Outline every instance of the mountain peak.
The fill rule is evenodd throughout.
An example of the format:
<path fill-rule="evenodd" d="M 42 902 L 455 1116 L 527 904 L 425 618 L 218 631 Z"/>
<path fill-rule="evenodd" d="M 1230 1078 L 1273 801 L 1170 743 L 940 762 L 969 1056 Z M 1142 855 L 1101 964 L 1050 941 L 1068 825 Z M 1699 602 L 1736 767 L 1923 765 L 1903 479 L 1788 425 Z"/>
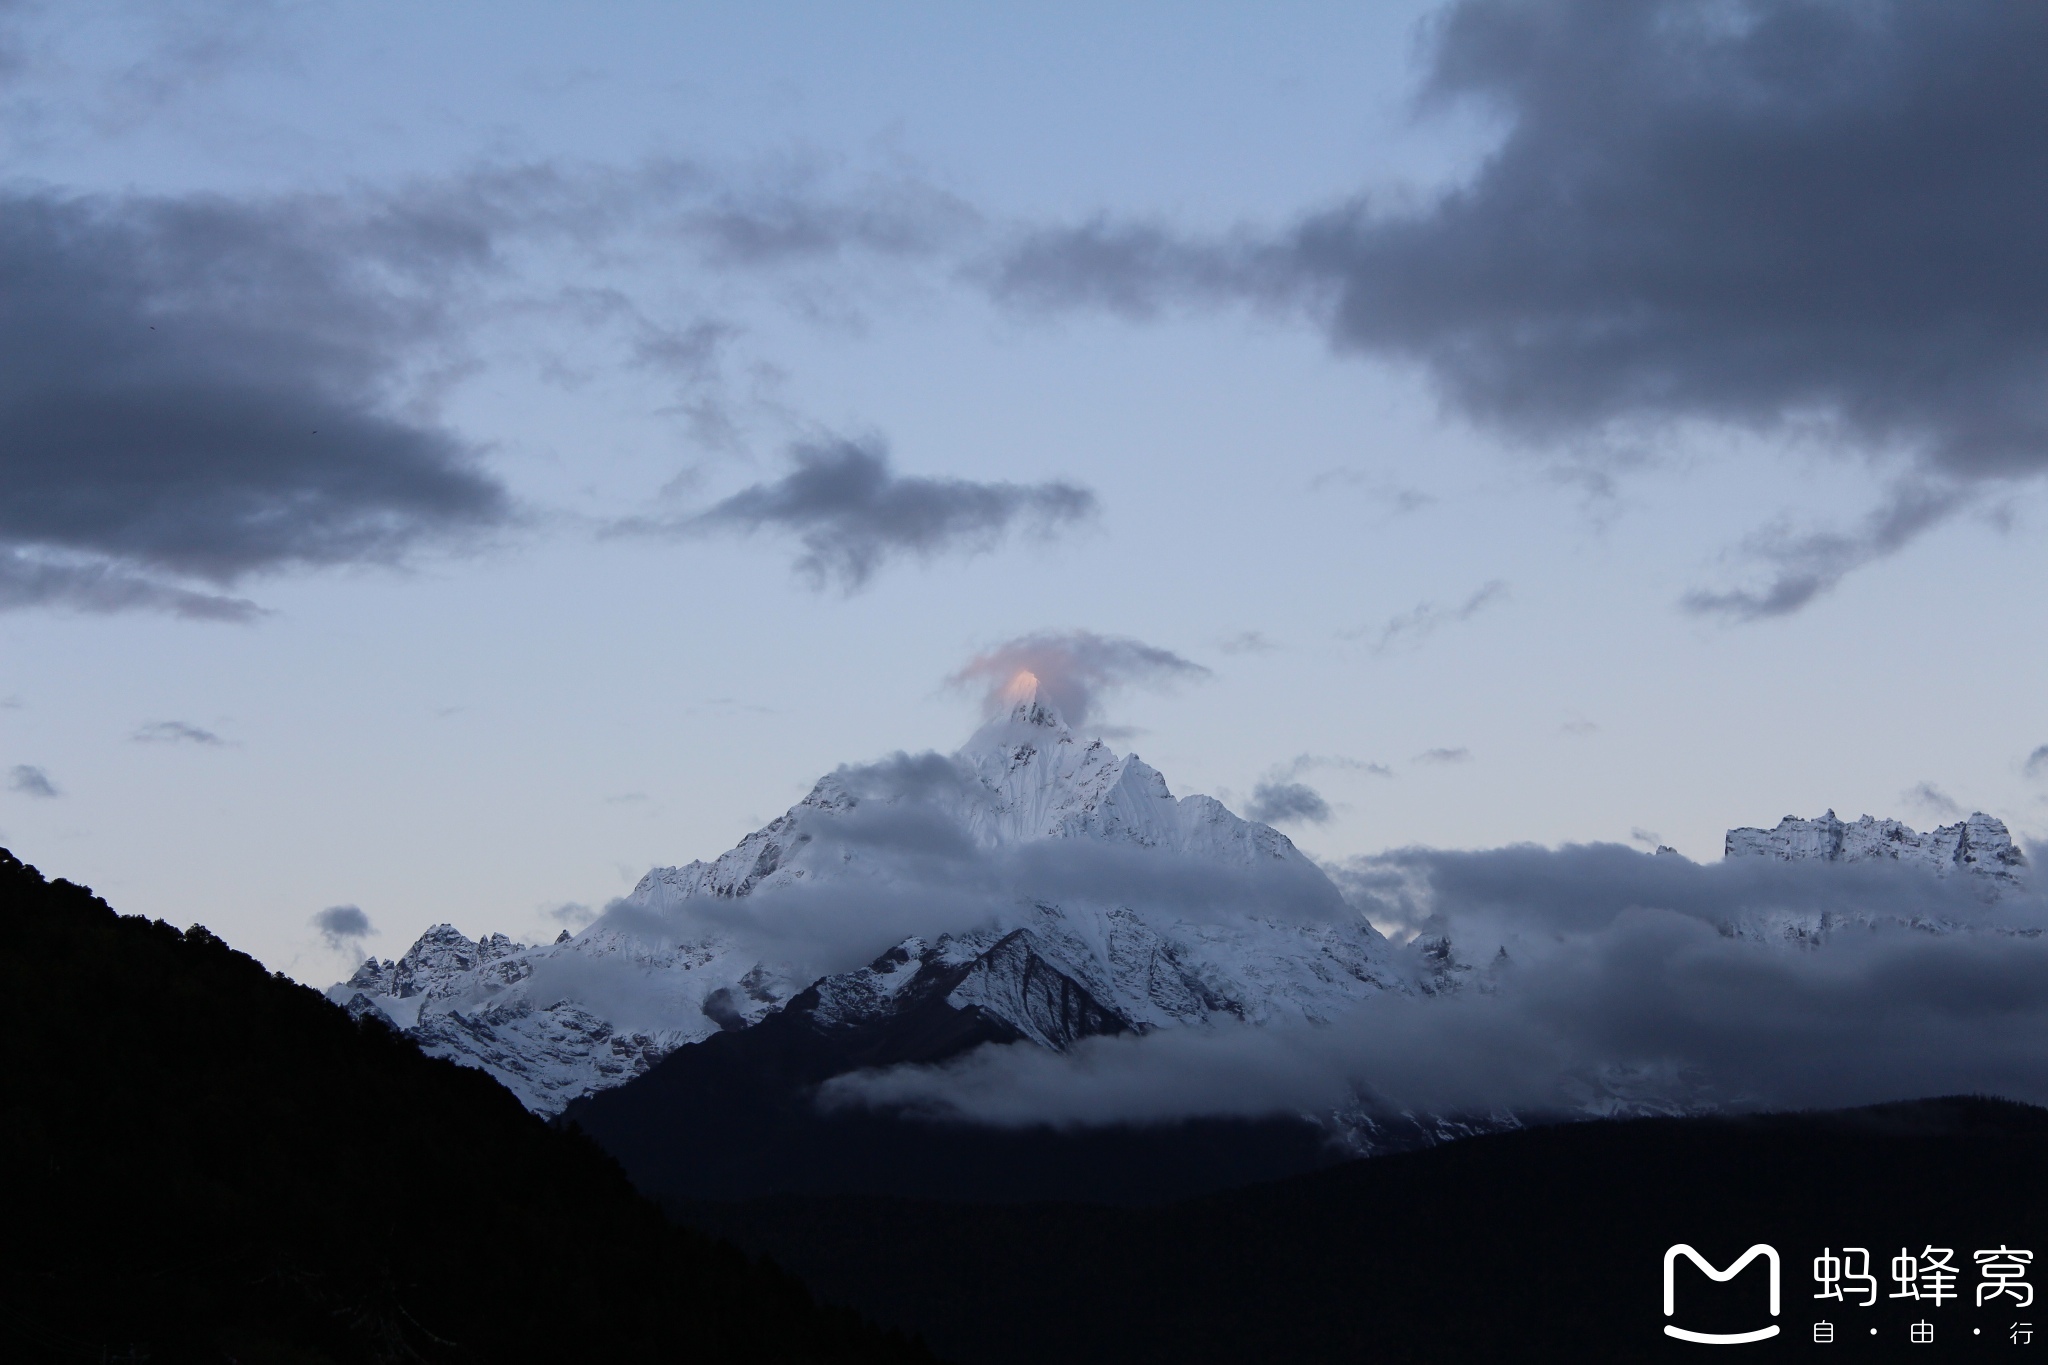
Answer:
<path fill-rule="evenodd" d="M 968 753 L 1037 740 L 1072 739 L 1072 730 L 1033 672 L 1021 668 L 996 696 L 997 713 L 978 730 L 961 752 Z"/>
<path fill-rule="evenodd" d="M 1044 691 L 1036 674 L 1027 669 L 1020 669 L 1001 692 L 1000 699 L 1006 710 L 1009 723 L 1041 726 L 1058 729 L 1066 729 L 1065 721 Z"/>

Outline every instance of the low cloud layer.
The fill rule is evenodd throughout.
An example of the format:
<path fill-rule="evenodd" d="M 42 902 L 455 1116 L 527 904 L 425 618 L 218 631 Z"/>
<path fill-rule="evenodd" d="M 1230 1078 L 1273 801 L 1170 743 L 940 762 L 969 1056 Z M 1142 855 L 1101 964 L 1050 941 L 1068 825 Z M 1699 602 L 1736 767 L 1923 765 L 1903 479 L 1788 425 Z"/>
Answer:
<path fill-rule="evenodd" d="M 1023 672 L 1034 676 L 1041 696 L 1052 703 L 1071 725 L 1082 726 L 1095 720 L 1101 699 L 1109 692 L 1132 686 L 1166 687 L 1210 677 L 1210 670 L 1171 651 L 1127 637 L 1098 635 L 1087 630 L 1043 632 L 1010 640 L 974 657 L 948 680 L 954 686 L 983 689 L 985 710 L 994 715 L 1006 706 L 1006 692 Z"/>
<path fill-rule="evenodd" d="M 484 242 L 430 215 L 301 198 L 247 203 L 215 198 L 72 197 L 20 189 L 0 196 L 0 275 L 10 302 L 0 333 L 0 471 L 12 493 L 0 506 L 0 606 L 55 605 L 87 610 L 157 609 L 191 617 L 244 620 L 256 611 L 247 600 L 218 591 L 252 574 L 287 567 L 390 560 L 417 545 L 491 527 L 509 516 L 509 500 L 456 435 L 398 412 L 394 400 L 401 359 L 434 330 L 444 281 L 481 265 Z"/>
<path fill-rule="evenodd" d="M 666 521 L 635 520 L 620 528 L 627 531 L 694 535 L 721 532 L 777 532 L 794 536 L 803 549 L 793 566 L 815 589 L 835 585 L 847 593 L 860 589 L 891 559 L 989 552 L 1013 529 L 1047 537 L 1093 516 L 1097 505 L 1093 492 L 1062 480 L 1029 485 L 901 475 L 892 469 L 886 450 L 876 441 L 838 440 L 797 446 L 791 453 L 792 469 L 778 481 L 753 485 L 694 516 Z"/>
<path fill-rule="evenodd" d="M 1988 901 L 1979 887 L 1895 865 L 1834 865 L 1741 859 L 1706 865 L 1607 844 L 1462 853 L 1414 849 L 1344 868 L 1353 897 L 1379 925 L 1422 936 L 1407 949 L 1419 979 L 1463 979 L 1449 994 L 1383 994 L 1331 1026 L 1162 1031 L 1146 1037 L 1092 1040 L 1067 1058 L 1029 1047 L 986 1048 L 951 1066 L 855 1075 L 833 1085 L 845 1102 L 903 1105 L 995 1123 L 1156 1121 L 1196 1114 L 1330 1113 L 1342 1109 L 1477 1114 L 1523 1111 L 1596 1112 L 1619 1103 L 1657 1108 L 1837 1106 L 1968 1090 L 2048 1103 L 2048 907 L 2028 893 Z M 1419 949 L 1447 938 L 1452 965 Z"/>

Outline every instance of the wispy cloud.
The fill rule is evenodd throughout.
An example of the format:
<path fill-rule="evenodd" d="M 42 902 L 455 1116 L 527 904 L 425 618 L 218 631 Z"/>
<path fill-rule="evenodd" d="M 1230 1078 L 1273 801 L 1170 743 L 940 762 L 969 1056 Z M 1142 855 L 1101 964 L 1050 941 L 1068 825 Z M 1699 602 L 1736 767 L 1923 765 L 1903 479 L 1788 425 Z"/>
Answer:
<path fill-rule="evenodd" d="M 210 730 L 181 721 L 158 721 L 143 724 L 130 736 L 132 741 L 146 743 L 187 743 L 210 747 L 222 746 L 225 742 L 218 734 Z"/>
<path fill-rule="evenodd" d="M 62 794 L 47 773 L 40 767 L 25 764 L 14 766 L 11 770 L 9 782 L 10 789 L 18 793 L 37 798 L 50 799 Z"/>
<path fill-rule="evenodd" d="M 1898 552 L 1927 531 L 1947 520 L 1969 501 L 1972 493 L 1956 485 L 1911 480 L 1894 487 L 1881 505 L 1854 530 L 1795 533 L 1783 526 L 1767 528 L 1747 538 L 1742 557 L 1762 565 L 1768 581 L 1759 588 L 1722 591 L 1694 591 L 1681 599 L 1684 609 L 1694 614 L 1725 616 L 1743 622 L 1791 614 L 1834 587 L 1853 570 Z"/>
<path fill-rule="evenodd" d="M 1507 597 L 1507 585 L 1499 580 L 1492 580 L 1484 585 L 1456 606 L 1445 608 L 1431 602 L 1423 602 L 1410 610 L 1392 618 L 1379 630 L 1371 646 L 1373 654 L 1383 655 L 1397 649 L 1416 647 L 1444 626 L 1468 621 L 1483 610 Z"/>
<path fill-rule="evenodd" d="M 1261 631 L 1247 630 L 1228 637 L 1218 642 L 1217 649 L 1228 656 L 1267 653 L 1280 647 Z"/>
<path fill-rule="evenodd" d="M 1902 794 L 1901 799 L 1911 806 L 1939 817 L 1958 818 L 1966 813 L 1960 805 L 1930 781 L 1923 781 L 1914 785 Z"/>

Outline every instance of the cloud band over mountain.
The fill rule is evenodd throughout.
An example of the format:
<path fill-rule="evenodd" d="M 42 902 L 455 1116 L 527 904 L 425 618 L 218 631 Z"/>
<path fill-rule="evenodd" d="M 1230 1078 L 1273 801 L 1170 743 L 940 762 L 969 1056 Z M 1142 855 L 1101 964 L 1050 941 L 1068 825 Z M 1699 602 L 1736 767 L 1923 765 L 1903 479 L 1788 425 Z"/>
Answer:
<path fill-rule="evenodd" d="M 1028 1047 L 986 1048 L 949 1066 L 857 1074 L 832 1083 L 836 1102 L 902 1106 L 996 1124 L 1154 1122 L 1198 1115 L 1321 1113 L 1362 1105 L 1373 1111 L 1479 1115 L 1521 1111 L 1571 1112 L 1599 1097 L 1633 1097 L 1652 1108 L 1836 1106 L 1965 1091 L 2048 1102 L 2048 910 L 2031 894 L 1987 902 L 1960 877 L 1943 882 L 1915 869 L 1735 859 L 1708 865 L 1600 845 L 1459 852 L 1412 850 L 1351 865 L 1350 892 L 1386 928 L 1446 936 L 1467 969 L 1463 987 L 1447 995 L 1384 993 L 1325 1027 L 1271 1026 L 1088 1040 L 1067 1057 Z M 1730 932 L 1772 913 L 1835 922 L 1834 932 L 1794 944 L 1779 931 Z"/>

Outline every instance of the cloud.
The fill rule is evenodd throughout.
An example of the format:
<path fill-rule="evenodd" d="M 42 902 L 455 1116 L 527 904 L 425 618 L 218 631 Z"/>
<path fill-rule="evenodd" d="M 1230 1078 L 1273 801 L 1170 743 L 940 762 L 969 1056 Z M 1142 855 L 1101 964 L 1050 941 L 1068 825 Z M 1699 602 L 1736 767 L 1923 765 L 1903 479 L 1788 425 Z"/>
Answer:
<path fill-rule="evenodd" d="M 1965 813 L 1963 808 L 1930 781 L 1921 781 L 1902 794 L 1902 800 L 1918 808 L 1940 817 L 1961 818 Z"/>
<path fill-rule="evenodd" d="M 996 300 L 1011 306 L 1040 311 L 1093 307 L 1135 320 L 1150 320 L 1175 304 L 1241 301 L 1286 302 L 1299 292 L 1298 269 L 1287 252 L 1244 235 L 1228 242 L 1193 241 L 1164 224 L 1119 222 L 1101 216 L 1077 227 L 1035 230 L 1018 234 L 993 258 L 974 272 Z"/>
<path fill-rule="evenodd" d="M 1954 489 L 2048 473 L 2048 319 L 2036 226 L 2048 216 L 2048 12 L 2033 6 L 1742 0 L 1730 3 L 1462 0 L 1432 24 L 1420 109 L 1475 108 L 1495 118 L 1501 138 L 1468 179 L 1418 208 L 1354 197 L 1270 232 L 1199 238 L 1157 224 L 1096 220 L 1028 235 L 987 276 L 997 297 L 1037 307 L 1092 307 L 1143 319 L 1173 306 L 1245 301 L 1314 318 L 1338 350 L 1416 365 L 1455 412 L 1524 443 L 1584 450 L 1702 422 L 1826 442 L 1863 459 L 1911 465 L 1919 485 L 1859 531 L 1782 539 L 1756 548 L 1771 575 L 1761 588 L 1696 594 L 1691 607 L 1749 619 L 1793 612 L 1860 565 L 1899 548 L 1953 506 Z"/>
<path fill-rule="evenodd" d="M 159 611 L 193 620 L 249 622 L 260 618 L 265 612 L 251 600 L 169 584 L 102 559 L 72 557 L 64 559 L 0 547 L 0 610 L 40 607 L 59 607 L 98 614 L 141 609 Z"/>
<path fill-rule="evenodd" d="M 1438 747 L 1426 750 L 1416 756 L 1413 762 L 1435 765 L 1442 765 L 1463 763 L 1471 760 L 1471 753 L 1467 747 Z"/>
<path fill-rule="evenodd" d="M 829 1095 L 845 1102 L 899 1104 L 995 1124 L 1161 1121 L 1197 1114 L 1330 1113 L 1337 1110 L 1434 1113 L 1579 1112 L 1624 1098 L 1653 1109 L 1715 1104 L 1739 1108 L 1833 1106 L 1969 1091 L 2048 1101 L 2048 906 L 2026 893 L 1987 903 L 1965 878 L 1938 879 L 1915 867 L 1731 860 L 1705 865 L 1609 845 L 1457 852 L 1417 849 L 1352 864 L 1346 879 L 1377 924 L 1406 920 L 1448 940 L 1469 984 L 1447 995 L 1387 992 L 1327 1026 L 1162 1030 L 1141 1038 L 1091 1040 L 1066 1057 L 1033 1047 L 984 1048 L 949 1066 L 857 1074 L 831 1083 Z"/>
<path fill-rule="evenodd" d="M 1041 633 L 1010 640 L 972 658 L 948 680 L 952 686 L 982 686 L 985 708 L 992 716 L 1005 708 L 1004 691 L 1025 671 L 1035 676 L 1040 695 L 1052 703 L 1072 726 L 1086 725 L 1094 716 L 1103 693 L 1131 685 L 1162 687 L 1211 677 L 1210 670 L 1168 650 L 1126 637 L 1104 636 L 1082 630 Z"/>
<path fill-rule="evenodd" d="M 777 176 L 723 189 L 710 203 L 681 216 L 681 231 L 698 243 L 714 266 L 761 268 L 837 258 L 852 252 L 895 258 L 928 258 L 981 226 L 981 216 L 967 201 L 913 178 L 875 179 L 845 190 L 834 189 L 818 167 L 798 166 Z"/>
<path fill-rule="evenodd" d="M 779 481 L 751 486 L 692 517 L 666 520 L 636 519 L 619 525 L 622 532 L 691 535 L 727 531 L 751 533 L 765 529 L 794 534 L 803 548 L 794 568 L 817 589 L 833 583 L 849 593 L 863 587 L 884 563 L 907 554 L 929 559 L 945 553 L 990 552 L 1014 526 L 1047 536 L 1095 514 L 1096 495 L 1079 485 L 1058 481 L 1031 485 L 898 475 L 891 469 L 886 450 L 876 441 L 833 440 L 799 445 L 791 451 L 793 469 Z"/>
<path fill-rule="evenodd" d="M 1296 821 L 1324 824 L 1332 818 L 1332 810 L 1328 803 L 1314 788 L 1298 782 L 1286 783 L 1262 782 L 1255 786 L 1245 812 L 1248 818 L 1268 824 Z"/>
<path fill-rule="evenodd" d="M 1489 606 L 1507 597 L 1506 583 L 1494 579 L 1485 584 L 1457 606 L 1447 609 L 1430 602 L 1421 603 L 1409 611 L 1391 618 L 1381 630 L 1371 649 L 1374 654 L 1385 654 L 1397 647 L 1414 647 L 1445 625 L 1467 621 Z"/>
<path fill-rule="evenodd" d="M 341 950 L 376 932 L 365 912 L 355 905 L 338 905 L 321 910 L 313 916 L 311 922 L 319 930 L 330 949 Z"/>
<path fill-rule="evenodd" d="M 2030 778 L 2038 778 L 2048 775 L 2048 743 L 2035 748 L 2028 756 L 2021 767 L 2024 775 Z"/>
<path fill-rule="evenodd" d="M 1340 755 L 1317 755 L 1304 753 L 1271 770 L 1268 780 L 1278 782 L 1292 781 L 1309 772 L 1324 770 L 1362 773 L 1374 776 L 1390 778 L 1394 776 L 1393 770 L 1383 763 L 1362 760 Z"/>
<path fill-rule="evenodd" d="M 580 903 L 570 902 L 544 911 L 547 917 L 565 925 L 579 929 L 596 919 L 598 913 L 590 907 Z"/>
<path fill-rule="evenodd" d="M 1261 631 L 1249 630 L 1237 633 L 1217 643 L 1217 648 L 1226 655 L 1257 654 L 1271 652 L 1280 647 Z"/>
<path fill-rule="evenodd" d="M 17 765 L 11 769 L 9 786 L 11 790 L 29 796 L 46 799 L 58 797 L 61 793 L 43 769 L 33 765 Z"/>
<path fill-rule="evenodd" d="M 215 197 L 79 197 L 16 189 L 0 194 L 0 276 L 11 304 L 0 321 L 0 472 L 13 494 L 0 503 L 0 606 L 50 605 L 100 611 L 153 609 L 196 618 L 249 619 L 256 608 L 215 590 L 251 574 L 298 566 L 391 561 L 416 545 L 477 532 L 509 517 L 509 498 L 457 436 L 399 413 L 394 401 L 401 359 L 435 334 L 447 281 L 485 265 L 485 247 L 458 223 L 384 205 L 361 209 L 309 198 L 241 202 Z"/>
<path fill-rule="evenodd" d="M 1770 427 L 1823 412 L 1861 441 L 1914 445 L 1932 466 L 1964 477 L 2038 471 L 2048 460 L 2048 411 L 2037 397 L 2048 365 L 2048 338 L 2035 297 L 2011 281 L 2030 277 L 2038 248 L 2030 226 L 2047 206 L 2048 96 L 2037 76 L 2048 49 L 2048 16 L 2024 8 L 1759 0 L 1706 10 L 1674 0 L 1624 6 L 1579 0 L 1541 6 L 1469 0 L 1444 15 L 1427 92 L 1433 102 L 1477 101 L 1506 115 L 1507 136 L 1472 181 L 1415 217 L 1382 217 L 1355 203 L 1301 225 L 1295 249 L 1337 289 L 1330 325 L 1340 344 L 1420 359 L 1464 411 L 1534 436 L 1581 432 L 1621 418 L 1704 417 Z"/>
<path fill-rule="evenodd" d="M 1895 553 L 1954 514 L 1969 499 L 1965 491 L 1953 484 L 1939 485 L 1912 479 L 1893 488 L 1882 503 L 1853 532 L 1827 531 L 1796 534 L 1779 525 L 1751 536 L 1744 547 L 1746 557 L 1765 565 L 1770 580 L 1761 588 L 1717 592 L 1697 590 L 1682 598 L 1683 609 L 1695 614 L 1718 614 L 1745 621 L 1785 615 L 1799 610 L 1857 568 Z"/>
<path fill-rule="evenodd" d="M 180 721 L 161 721 L 143 724 L 130 736 L 133 741 L 148 743 L 189 743 L 205 746 L 221 746 L 226 742 L 212 731 Z"/>

